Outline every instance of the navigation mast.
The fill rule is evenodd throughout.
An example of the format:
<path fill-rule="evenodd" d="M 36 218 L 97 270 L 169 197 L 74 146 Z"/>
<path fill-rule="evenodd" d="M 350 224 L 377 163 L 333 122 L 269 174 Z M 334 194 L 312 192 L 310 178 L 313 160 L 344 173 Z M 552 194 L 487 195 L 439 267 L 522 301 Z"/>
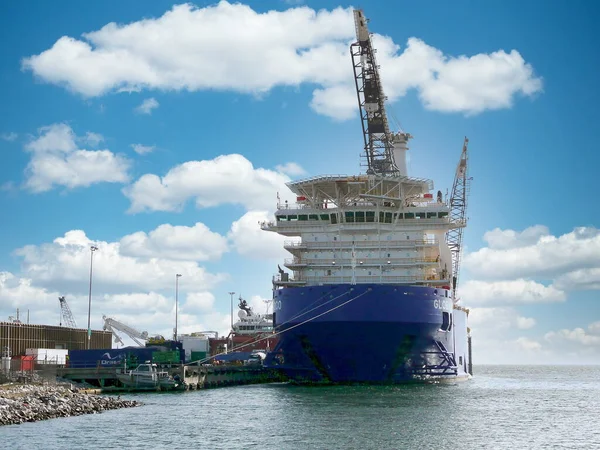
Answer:
<path fill-rule="evenodd" d="M 361 10 L 354 10 L 354 17 L 357 42 L 351 44 L 350 49 L 353 65 L 355 82 L 363 133 L 367 173 L 374 174 L 397 176 L 407 176 L 406 161 L 407 142 L 412 136 L 401 131 L 397 133 L 391 133 L 385 109 L 385 98 L 379 73 L 379 68 L 375 56 L 376 51 L 373 47 L 365 16 Z"/>
<path fill-rule="evenodd" d="M 446 238 L 447 244 L 451 251 L 453 275 L 452 284 L 453 300 L 457 302 L 456 292 L 458 283 L 462 245 L 463 231 L 466 225 L 467 221 L 466 213 L 468 196 L 470 189 L 470 181 L 472 179 L 468 177 L 468 144 L 469 140 L 465 136 L 462 152 L 457 167 L 450 200 L 450 218 L 456 227 L 449 230 Z"/>

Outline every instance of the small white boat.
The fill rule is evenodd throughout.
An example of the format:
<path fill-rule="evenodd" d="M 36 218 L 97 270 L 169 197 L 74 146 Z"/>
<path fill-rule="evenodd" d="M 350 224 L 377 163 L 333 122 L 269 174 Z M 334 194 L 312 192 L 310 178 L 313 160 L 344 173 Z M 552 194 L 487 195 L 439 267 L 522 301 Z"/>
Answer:
<path fill-rule="evenodd" d="M 167 371 L 160 371 L 156 364 L 145 363 L 147 364 L 141 364 L 134 370 L 116 374 L 117 378 L 125 387 L 140 390 L 177 390 L 186 388 L 183 381 L 170 376 Z"/>

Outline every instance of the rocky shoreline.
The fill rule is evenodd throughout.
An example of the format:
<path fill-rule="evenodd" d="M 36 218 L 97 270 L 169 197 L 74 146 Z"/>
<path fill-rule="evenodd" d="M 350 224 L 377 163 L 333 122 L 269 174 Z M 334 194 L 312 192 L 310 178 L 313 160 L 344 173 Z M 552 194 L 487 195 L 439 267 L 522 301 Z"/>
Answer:
<path fill-rule="evenodd" d="M 0 385 L 0 425 L 20 424 L 26 422 L 31 422 L 55 418 L 99 413 L 108 410 L 138 406 L 142 404 L 135 401 L 123 400 L 118 397 L 109 397 L 85 393 L 76 388 L 42 385 L 27 385 L 11 384 L 9 385 Z"/>

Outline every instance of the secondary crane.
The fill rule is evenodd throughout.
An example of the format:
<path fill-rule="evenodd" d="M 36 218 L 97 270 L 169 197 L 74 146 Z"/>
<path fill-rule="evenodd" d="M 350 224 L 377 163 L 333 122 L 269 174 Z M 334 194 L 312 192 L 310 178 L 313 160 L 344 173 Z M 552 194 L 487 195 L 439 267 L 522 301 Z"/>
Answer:
<path fill-rule="evenodd" d="M 61 327 L 63 319 L 66 326 L 70 328 L 77 328 L 77 326 L 73 315 L 64 296 L 58 298 L 59 300 L 61 311 L 61 320 L 59 324 Z"/>
<path fill-rule="evenodd" d="M 468 177 L 468 144 L 469 140 L 465 137 L 462 151 L 456 171 L 450 201 L 450 220 L 456 226 L 447 232 L 446 240 L 447 244 L 451 251 L 453 272 L 452 287 L 454 303 L 458 300 L 456 294 L 459 275 L 463 233 L 467 223 L 466 211 L 471 178 Z"/>
<path fill-rule="evenodd" d="M 350 50 L 353 64 L 356 89 L 362 126 L 367 170 L 368 174 L 390 175 L 395 176 L 399 175 L 406 176 L 406 160 L 407 142 L 413 136 L 403 132 L 394 133 L 390 131 L 389 125 L 385 109 L 385 98 L 379 73 L 379 68 L 375 55 L 376 51 L 373 47 L 367 25 L 367 20 L 361 10 L 354 10 L 354 17 L 357 41 L 350 46 Z"/>
<path fill-rule="evenodd" d="M 104 314 L 102 318 L 103 318 L 104 324 L 103 329 L 106 331 L 110 331 L 114 335 L 115 341 L 121 343 L 119 344 L 124 345 L 122 340 L 117 331 L 124 333 L 132 339 L 136 344 L 140 346 L 144 346 L 144 341 L 148 339 L 148 333 L 145 331 L 141 332 L 117 320 L 106 317 Z"/>

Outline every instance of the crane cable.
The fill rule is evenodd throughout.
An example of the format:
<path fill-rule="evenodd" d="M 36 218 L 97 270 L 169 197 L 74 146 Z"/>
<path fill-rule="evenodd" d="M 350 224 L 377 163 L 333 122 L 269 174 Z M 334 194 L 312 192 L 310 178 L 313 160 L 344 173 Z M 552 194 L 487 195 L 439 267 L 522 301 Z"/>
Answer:
<path fill-rule="evenodd" d="M 330 313 L 335 310 L 344 306 L 370 292 L 372 288 L 368 288 L 367 290 L 360 294 L 328 310 L 310 318 L 300 323 L 294 325 L 284 330 L 277 332 L 272 335 L 267 336 L 251 342 L 244 344 L 236 348 L 237 349 L 243 348 L 256 343 L 264 340 L 273 338 L 312 321 L 325 315 Z M 227 354 L 227 352 L 223 352 L 201 360 L 189 362 L 184 364 L 184 366 L 195 364 L 201 364 L 222 355 Z M 351 292 L 353 289 L 352 287 L 349 291 L 335 298 L 338 298 Z M 329 300 L 332 301 L 333 299 Z"/>
<path fill-rule="evenodd" d="M 279 327 L 283 326 L 297 319 L 302 316 L 307 314 L 328 304 L 338 299 L 343 296 L 347 295 L 353 290 L 351 289 L 335 297 L 333 297 L 329 300 L 313 308 L 307 310 L 305 309 L 310 307 L 324 298 L 329 294 L 327 293 L 323 295 L 316 300 L 312 303 L 304 308 L 301 312 L 279 325 Z M 244 346 L 250 345 L 260 341 L 256 340 L 246 343 Z M 272 338 L 275 335 L 271 335 L 266 338 Z M 234 348 L 237 349 L 242 348 L 239 346 Z M 235 349 L 233 348 L 230 350 L 232 351 Z"/>

